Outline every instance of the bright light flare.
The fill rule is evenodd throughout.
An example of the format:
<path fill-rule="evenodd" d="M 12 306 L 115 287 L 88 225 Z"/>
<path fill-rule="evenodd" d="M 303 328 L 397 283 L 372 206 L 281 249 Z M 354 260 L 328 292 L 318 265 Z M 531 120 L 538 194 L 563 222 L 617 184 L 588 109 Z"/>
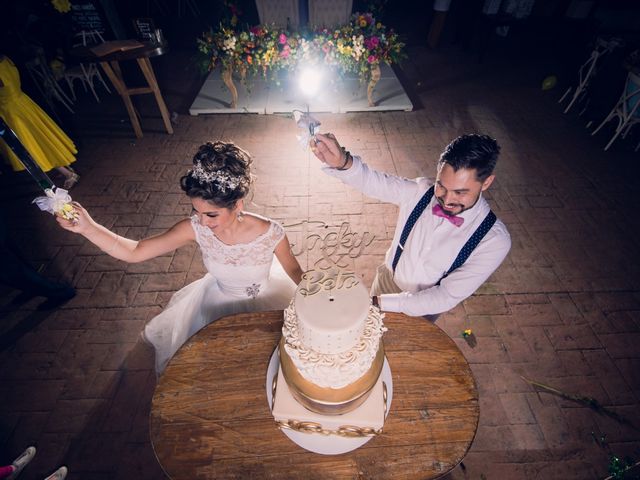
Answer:
<path fill-rule="evenodd" d="M 299 72 L 298 79 L 299 87 L 303 94 L 308 97 L 312 97 L 316 95 L 320 88 L 322 80 L 323 75 L 321 70 L 312 68 L 310 67 L 306 67 Z"/>

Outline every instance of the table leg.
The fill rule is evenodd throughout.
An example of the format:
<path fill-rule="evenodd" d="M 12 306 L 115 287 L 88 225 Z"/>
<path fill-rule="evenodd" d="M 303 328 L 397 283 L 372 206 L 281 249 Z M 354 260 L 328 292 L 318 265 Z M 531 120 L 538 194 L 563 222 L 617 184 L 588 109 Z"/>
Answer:
<path fill-rule="evenodd" d="M 229 67 L 222 71 L 222 77 L 223 81 L 229 90 L 231 94 L 232 98 L 230 108 L 234 109 L 237 108 L 238 93 L 233 81 L 233 77 L 232 75 L 233 71 L 231 67 Z"/>
<path fill-rule="evenodd" d="M 373 91 L 375 86 L 379 80 L 381 76 L 381 72 L 380 67 L 377 65 L 371 68 L 371 78 L 368 85 L 367 91 L 368 103 L 370 107 L 374 107 L 376 105 L 373 99 Z"/>
<path fill-rule="evenodd" d="M 122 76 L 118 62 L 113 61 L 111 64 L 108 62 L 100 62 L 100 64 L 106 74 L 122 98 L 129 115 L 135 134 L 137 138 L 142 138 L 143 136 L 140 123 L 133 105 L 127 88 L 122 78 Z"/>
<path fill-rule="evenodd" d="M 146 79 L 154 94 L 157 103 L 166 129 L 169 134 L 173 134 L 173 130 L 170 119 L 169 113 L 161 93 L 149 58 L 145 57 L 141 58 L 138 58 L 137 61 Z"/>

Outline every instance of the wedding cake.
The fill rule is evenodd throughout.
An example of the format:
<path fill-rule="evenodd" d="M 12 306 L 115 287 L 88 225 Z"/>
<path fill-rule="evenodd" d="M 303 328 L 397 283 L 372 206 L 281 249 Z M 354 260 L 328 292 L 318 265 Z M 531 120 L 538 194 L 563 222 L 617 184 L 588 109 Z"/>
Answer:
<path fill-rule="evenodd" d="M 372 435 L 380 432 L 384 422 L 386 394 L 381 375 L 384 359 L 383 334 L 386 329 L 383 324 L 383 316 L 377 307 L 372 306 L 366 288 L 354 273 L 339 271 L 311 271 L 305 273 L 292 301 L 284 313 L 283 335 L 279 345 L 280 368 L 274 383 L 273 416 L 280 427 L 327 434 L 332 433 L 348 436 Z"/>

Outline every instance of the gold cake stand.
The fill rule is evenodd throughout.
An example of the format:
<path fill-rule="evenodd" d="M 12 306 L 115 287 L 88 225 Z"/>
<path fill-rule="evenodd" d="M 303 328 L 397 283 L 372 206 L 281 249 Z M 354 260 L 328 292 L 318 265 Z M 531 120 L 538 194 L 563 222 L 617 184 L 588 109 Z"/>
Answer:
<path fill-rule="evenodd" d="M 284 427 L 281 431 L 294 443 L 308 451 L 325 455 L 336 455 L 346 453 L 359 448 L 372 439 L 375 435 L 364 436 L 360 435 L 349 436 L 325 435 L 315 432 L 306 432 Z M 267 371 L 266 385 L 267 401 L 270 409 L 273 409 L 274 393 L 274 379 L 277 375 L 281 357 L 278 347 L 271 356 Z M 393 383 L 390 366 L 385 357 L 382 356 L 383 364 L 379 370 L 385 389 L 385 418 L 388 416 L 393 395 Z"/>

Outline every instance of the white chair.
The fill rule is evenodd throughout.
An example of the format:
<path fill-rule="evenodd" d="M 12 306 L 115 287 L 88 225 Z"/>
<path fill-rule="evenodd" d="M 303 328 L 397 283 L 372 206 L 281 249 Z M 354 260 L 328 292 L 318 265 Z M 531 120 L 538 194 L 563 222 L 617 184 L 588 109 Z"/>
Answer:
<path fill-rule="evenodd" d="M 592 135 L 595 135 L 604 125 L 615 117 L 619 120 L 613 136 L 604 149 L 606 151 L 612 144 L 618 136 L 622 133 L 622 138 L 625 138 L 632 126 L 640 122 L 640 76 L 630 71 L 626 80 L 624 89 L 617 103 L 601 124 L 593 131 Z M 636 152 L 640 148 L 640 144 L 635 149 Z"/>
<path fill-rule="evenodd" d="M 608 40 L 597 38 L 595 47 L 587 61 L 579 68 L 579 79 L 578 84 L 575 88 L 573 96 L 571 100 L 564 111 L 565 115 L 579 99 L 583 99 L 585 95 L 590 82 L 597 71 L 596 66 L 600 58 L 604 55 L 611 52 L 616 48 L 622 45 L 622 41 L 617 38 L 612 38 Z M 570 86 L 557 103 L 562 103 L 574 88 Z M 585 107 L 581 113 L 587 108 Z"/>
<path fill-rule="evenodd" d="M 25 63 L 27 70 L 35 84 L 49 105 L 53 107 L 52 99 L 60 102 L 69 112 L 74 113 L 71 107 L 72 101 L 60 86 L 56 80 L 52 72 L 44 61 L 43 56 L 39 55 Z"/>
<path fill-rule="evenodd" d="M 296 30 L 300 26 L 298 0 L 256 0 L 256 4 L 261 24 L 274 24 L 279 27 L 288 27 Z"/>
<path fill-rule="evenodd" d="M 352 8 L 353 4 L 352 0 L 308 0 L 309 18 L 309 27 L 321 27 L 332 28 L 344 25 L 348 22 L 352 13 Z"/>
<path fill-rule="evenodd" d="M 65 69 L 63 76 L 69 87 L 73 99 L 76 99 L 74 88 L 74 81 L 79 79 L 86 93 L 88 86 L 97 102 L 101 102 L 96 92 L 94 84 L 94 80 L 99 80 L 107 91 L 107 92 L 112 93 L 104 80 L 96 63 L 80 63 L 79 65 Z M 74 47 L 96 45 L 104 42 L 102 35 L 96 30 L 78 32 L 75 36 L 78 40 L 72 46 Z"/>

